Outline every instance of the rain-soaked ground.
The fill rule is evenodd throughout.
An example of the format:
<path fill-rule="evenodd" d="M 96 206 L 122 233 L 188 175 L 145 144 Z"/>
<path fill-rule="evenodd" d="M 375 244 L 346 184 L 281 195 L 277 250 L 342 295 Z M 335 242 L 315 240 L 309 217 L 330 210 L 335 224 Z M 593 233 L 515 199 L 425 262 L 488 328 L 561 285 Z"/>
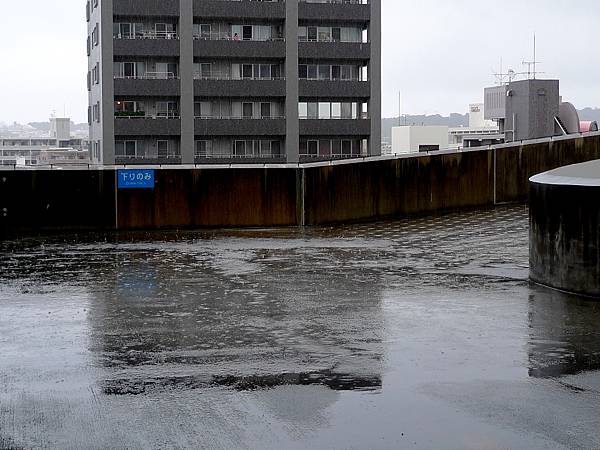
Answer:
<path fill-rule="evenodd" d="M 600 305 L 532 285 L 528 281 L 528 218 L 524 206 L 438 217 L 304 230 L 292 229 L 38 238 L 0 243 L 0 448 L 42 448 L 371 449 L 525 449 L 600 449 Z"/>

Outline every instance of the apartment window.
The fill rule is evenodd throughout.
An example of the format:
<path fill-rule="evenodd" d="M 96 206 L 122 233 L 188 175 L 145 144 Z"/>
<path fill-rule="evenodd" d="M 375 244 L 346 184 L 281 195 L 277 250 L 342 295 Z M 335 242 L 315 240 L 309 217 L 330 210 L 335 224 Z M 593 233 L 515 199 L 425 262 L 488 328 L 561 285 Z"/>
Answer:
<path fill-rule="evenodd" d="M 253 103 L 248 103 L 244 102 L 243 104 L 242 102 L 242 117 L 245 119 L 251 119 L 253 116 Z"/>
<path fill-rule="evenodd" d="M 197 39 L 210 40 L 211 38 L 211 25 L 209 24 L 194 24 L 194 35 Z"/>
<path fill-rule="evenodd" d="M 261 118 L 263 119 L 267 118 L 271 118 L 271 103 L 266 103 L 266 102 L 260 104 L 261 112 Z"/>
<path fill-rule="evenodd" d="M 195 102 L 194 105 L 194 116 L 200 118 L 208 118 L 212 116 L 212 107 L 211 102 Z"/>
<path fill-rule="evenodd" d="M 308 40 L 307 31 L 307 27 L 303 26 L 300 26 L 299 29 L 299 40 L 300 42 L 304 42 Z"/>
<path fill-rule="evenodd" d="M 280 156 L 281 154 L 280 141 L 271 141 L 271 155 L 274 156 Z"/>
<path fill-rule="evenodd" d="M 115 143 L 115 156 L 122 157 L 137 157 L 137 141 L 133 140 L 116 140 Z"/>
<path fill-rule="evenodd" d="M 248 41 L 253 39 L 253 26 L 249 25 L 244 25 L 242 28 L 242 38 L 244 41 Z"/>
<path fill-rule="evenodd" d="M 323 102 L 318 104 L 319 112 L 319 119 L 330 119 L 331 117 L 331 104 L 329 103 Z"/>
<path fill-rule="evenodd" d="M 89 1 L 86 4 L 86 21 L 88 22 L 90 21 L 91 11 L 91 5 Z"/>
<path fill-rule="evenodd" d="M 339 27 L 333 27 L 331 30 L 331 40 L 335 42 L 340 42 L 341 40 L 341 28 Z"/>
<path fill-rule="evenodd" d="M 99 25 L 97 22 L 92 33 L 92 39 L 94 47 L 99 45 Z"/>
<path fill-rule="evenodd" d="M 198 63 L 199 74 L 200 78 L 205 79 L 207 79 L 211 78 L 212 72 L 212 65 L 209 63 L 200 63 L 199 65 Z"/>
<path fill-rule="evenodd" d="M 331 28 L 329 27 L 319 27 L 318 30 L 318 41 L 323 42 L 327 42 L 331 41 Z"/>
<path fill-rule="evenodd" d="M 91 39 L 89 35 L 87 38 L 87 55 L 90 56 L 91 54 Z"/>
<path fill-rule="evenodd" d="M 328 65 L 321 65 L 319 66 L 318 79 L 321 80 L 330 80 L 331 76 L 330 71 L 330 66 Z"/>
<path fill-rule="evenodd" d="M 331 68 L 331 79 L 334 80 L 339 80 L 341 77 L 341 66 L 337 65 L 332 65 Z"/>
<path fill-rule="evenodd" d="M 169 141 L 167 140 L 158 140 L 157 143 L 157 149 L 159 158 L 168 158 L 171 156 L 170 153 L 170 148 Z"/>
<path fill-rule="evenodd" d="M 204 140 L 199 140 L 201 141 L 196 141 L 195 146 L 195 157 L 206 157 L 212 155 L 212 141 Z"/>
<path fill-rule="evenodd" d="M 308 42 L 309 41 L 317 41 L 317 37 L 318 35 L 317 31 L 317 27 L 307 27 Z"/>
<path fill-rule="evenodd" d="M 252 79 L 253 77 L 253 65 L 251 64 L 243 64 L 242 67 L 242 78 L 245 79 Z"/>
<path fill-rule="evenodd" d="M 177 102 L 171 101 L 167 101 L 165 102 L 157 102 L 156 107 L 157 117 L 164 117 L 173 118 L 179 115 Z"/>
<path fill-rule="evenodd" d="M 137 73 L 136 66 L 136 64 L 132 62 L 124 62 L 123 65 L 123 76 L 126 78 L 135 78 Z"/>
<path fill-rule="evenodd" d="M 352 141 L 350 140 L 342 140 L 342 155 L 347 156 L 351 155 L 352 153 Z"/>
<path fill-rule="evenodd" d="M 299 74 L 299 78 L 302 79 L 306 79 L 308 78 L 308 74 L 307 65 L 303 64 L 300 64 L 298 68 Z"/>
<path fill-rule="evenodd" d="M 234 156 L 246 156 L 246 142 L 244 141 L 235 141 L 234 144 Z"/>
<path fill-rule="evenodd" d="M 310 140 L 308 141 L 307 142 L 307 153 L 305 154 L 312 156 L 317 156 L 319 151 L 319 142 L 316 140 Z"/>
<path fill-rule="evenodd" d="M 271 72 L 271 65 L 267 64 L 261 64 L 259 67 L 260 71 L 259 74 L 259 78 L 262 79 L 270 79 L 272 75 Z"/>
<path fill-rule="evenodd" d="M 174 38 L 176 33 L 176 27 L 174 24 L 160 23 L 156 23 L 155 26 L 155 33 L 157 37 L 171 39 L 169 38 Z"/>

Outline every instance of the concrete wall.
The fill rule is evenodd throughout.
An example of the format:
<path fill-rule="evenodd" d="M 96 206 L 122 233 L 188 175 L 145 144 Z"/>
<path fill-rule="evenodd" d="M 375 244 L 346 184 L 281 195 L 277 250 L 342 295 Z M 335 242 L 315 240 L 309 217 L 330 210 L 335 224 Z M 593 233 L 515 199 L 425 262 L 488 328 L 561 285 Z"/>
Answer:
<path fill-rule="evenodd" d="M 54 170 L 0 171 L 0 235 L 27 230 L 113 228 L 118 224 L 121 229 L 144 228 L 171 228 L 306 225 L 313 225 L 384 218 L 476 207 L 485 207 L 508 202 L 526 202 L 529 194 L 529 177 L 563 165 L 600 158 L 600 134 L 589 137 L 454 153 L 422 155 L 352 162 L 261 167 L 165 168 L 156 170 L 156 188 L 152 190 L 115 190 L 115 169 L 95 170 Z"/>
<path fill-rule="evenodd" d="M 506 100 L 506 118 L 505 125 L 507 142 L 548 137 L 555 135 L 555 125 L 554 118 L 558 116 L 559 110 L 559 80 L 523 80 L 509 83 Z"/>
<path fill-rule="evenodd" d="M 533 281 L 562 290 L 592 297 L 600 297 L 600 201 L 600 186 L 555 185 L 531 182 L 530 220 L 530 276 Z"/>

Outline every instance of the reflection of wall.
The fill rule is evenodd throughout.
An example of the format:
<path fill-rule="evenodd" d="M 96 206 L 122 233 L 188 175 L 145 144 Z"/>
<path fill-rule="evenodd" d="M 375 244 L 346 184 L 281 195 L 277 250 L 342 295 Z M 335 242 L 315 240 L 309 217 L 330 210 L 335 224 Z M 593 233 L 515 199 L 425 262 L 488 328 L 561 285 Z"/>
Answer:
<path fill-rule="evenodd" d="M 530 296 L 529 307 L 530 338 L 528 347 L 529 357 L 529 375 L 537 378 L 556 377 L 600 369 L 600 335 L 597 331 L 600 320 L 600 304 L 585 300 L 572 296 L 540 287 L 535 289 L 534 293 Z"/>
<path fill-rule="evenodd" d="M 106 395 L 137 394 L 156 389 L 194 389 L 220 386 L 240 390 L 251 390 L 289 385 L 302 386 L 318 385 L 333 390 L 369 390 L 381 388 L 382 339 L 378 334 L 383 328 L 379 285 L 362 281 L 369 273 L 347 273 L 343 270 L 331 271 L 330 258 L 337 253 L 336 260 L 351 257 L 341 249 L 296 249 L 297 242 L 284 240 L 281 248 L 262 248 L 251 239 L 230 240 L 202 240 L 190 242 L 121 244 L 107 250 L 113 260 L 103 271 L 106 282 L 91 293 L 95 299 L 89 313 L 93 352 L 109 373 L 100 385 Z"/>

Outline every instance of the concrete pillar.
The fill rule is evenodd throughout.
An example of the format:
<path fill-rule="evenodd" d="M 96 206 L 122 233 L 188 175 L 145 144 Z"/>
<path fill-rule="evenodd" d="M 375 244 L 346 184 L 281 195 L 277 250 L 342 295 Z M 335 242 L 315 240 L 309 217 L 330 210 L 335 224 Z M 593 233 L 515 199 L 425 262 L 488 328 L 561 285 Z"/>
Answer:
<path fill-rule="evenodd" d="M 194 164 L 194 147 L 195 143 L 194 130 L 194 90 L 193 67 L 193 0 L 180 0 L 179 36 L 180 42 L 180 59 L 179 64 L 180 86 L 180 97 L 181 137 L 180 147 L 181 151 L 182 164 Z"/>
<path fill-rule="evenodd" d="M 286 17 L 285 28 L 286 50 L 285 70 L 286 84 L 286 101 L 285 105 L 286 117 L 286 136 L 285 140 L 286 158 L 288 163 L 299 163 L 299 118 L 298 111 L 299 91 L 298 68 L 298 0 L 286 0 Z"/>
<path fill-rule="evenodd" d="M 100 63 L 101 102 L 100 106 L 102 138 L 101 146 L 102 158 L 102 163 L 106 165 L 113 165 L 115 162 L 115 148 L 114 125 L 115 121 L 114 108 L 114 84 L 113 63 L 114 59 L 113 40 L 113 0 L 105 0 L 99 3 L 101 8 L 100 33 L 101 56 Z"/>
<path fill-rule="evenodd" d="M 370 6 L 371 10 L 368 34 L 371 47 L 371 57 L 369 63 L 368 74 L 370 82 L 370 101 L 368 107 L 368 111 L 371 123 L 369 147 L 369 156 L 377 156 L 381 155 L 381 91 L 382 81 L 381 58 L 381 0 L 370 0 Z"/>

